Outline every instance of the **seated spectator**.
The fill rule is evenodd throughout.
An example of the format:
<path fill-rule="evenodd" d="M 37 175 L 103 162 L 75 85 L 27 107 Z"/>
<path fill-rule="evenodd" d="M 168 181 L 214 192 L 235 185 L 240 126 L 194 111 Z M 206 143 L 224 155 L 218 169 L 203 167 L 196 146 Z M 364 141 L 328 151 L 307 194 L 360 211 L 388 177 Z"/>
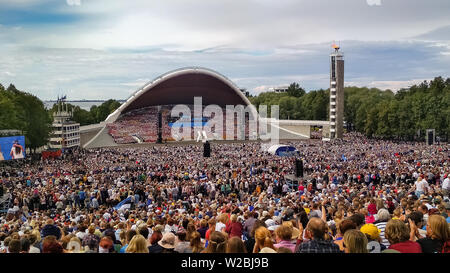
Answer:
<path fill-rule="evenodd" d="M 53 220 L 52 219 L 48 219 L 50 220 L 47 220 L 46 224 L 42 229 L 42 233 L 41 231 L 42 237 L 42 238 L 46 238 L 44 237 L 51 235 L 55 236 L 58 241 L 61 237 L 61 232 L 60 228 L 55 225 Z"/>
<path fill-rule="evenodd" d="M 72 253 L 81 253 L 82 251 L 82 244 L 79 238 L 75 236 L 76 237 L 72 237 L 66 247 L 67 252 Z"/>
<path fill-rule="evenodd" d="M 356 224 L 358 230 L 362 225 L 366 224 L 365 223 L 365 218 L 364 214 L 358 213 L 354 213 L 356 214 L 353 214 L 348 218 Z"/>
<path fill-rule="evenodd" d="M 208 229 L 208 221 L 206 219 L 202 219 L 200 222 L 200 228 L 197 230 L 200 234 L 202 239 L 203 238 L 204 240 L 207 231 Z"/>
<path fill-rule="evenodd" d="M 95 234 L 96 229 L 94 225 L 90 225 L 88 229 L 88 233 L 84 238 L 82 241 L 82 246 L 84 247 L 88 246 L 91 251 L 98 252 L 98 245 L 100 241 L 100 237 L 99 236 Z"/>
<path fill-rule="evenodd" d="M 407 221 L 409 224 L 409 219 L 413 221 L 413 225 L 418 228 L 417 229 L 419 236 L 420 237 L 414 237 L 413 241 L 415 241 L 426 236 L 427 231 L 424 229 L 424 225 L 426 222 L 424 223 L 423 218 L 423 214 L 419 211 L 414 211 L 407 215 Z M 411 229 L 411 224 L 410 227 Z"/>
<path fill-rule="evenodd" d="M 28 253 L 39 253 L 41 252 L 39 248 L 40 244 L 39 245 L 40 238 L 39 231 L 36 230 L 36 232 L 32 232 L 28 237 L 28 238 L 30 241 L 30 249 Z M 36 233 L 39 237 L 39 240 L 38 238 L 36 235 Z"/>

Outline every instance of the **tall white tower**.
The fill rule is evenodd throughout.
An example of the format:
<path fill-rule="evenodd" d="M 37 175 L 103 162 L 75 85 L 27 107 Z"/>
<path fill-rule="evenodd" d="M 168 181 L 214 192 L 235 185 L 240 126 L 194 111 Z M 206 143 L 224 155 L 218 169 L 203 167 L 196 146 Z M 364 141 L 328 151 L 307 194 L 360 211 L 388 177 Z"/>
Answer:
<path fill-rule="evenodd" d="M 343 134 L 343 127 L 344 105 L 344 58 L 343 53 L 339 52 L 340 46 L 333 44 L 334 53 L 333 51 L 330 56 L 331 61 L 330 80 L 330 139 L 338 138 L 342 138 Z"/>

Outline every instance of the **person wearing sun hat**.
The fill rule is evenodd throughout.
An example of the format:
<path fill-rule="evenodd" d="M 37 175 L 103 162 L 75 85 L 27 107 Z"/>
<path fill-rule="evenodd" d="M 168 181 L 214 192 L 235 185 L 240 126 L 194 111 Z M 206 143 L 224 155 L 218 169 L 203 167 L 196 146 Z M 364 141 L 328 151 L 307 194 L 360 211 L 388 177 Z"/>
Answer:
<path fill-rule="evenodd" d="M 360 229 L 361 232 L 365 234 L 368 240 L 367 248 L 368 248 L 369 253 L 382 253 L 380 252 L 386 249 L 386 247 L 381 242 L 380 233 L 381 231 L 373 224 L 364 224 Z"/>
<path fill-rule="evenodd" d="M 158 244 L 162 247 L 165 249 L 160 253 L 176 253 L 175 249 L 174 251 L 175 245 L 176 237 L 174 233 L 170 232 L 166 232 L 168 233 L 165 233 L 160 241 L 158 241 Z"/>

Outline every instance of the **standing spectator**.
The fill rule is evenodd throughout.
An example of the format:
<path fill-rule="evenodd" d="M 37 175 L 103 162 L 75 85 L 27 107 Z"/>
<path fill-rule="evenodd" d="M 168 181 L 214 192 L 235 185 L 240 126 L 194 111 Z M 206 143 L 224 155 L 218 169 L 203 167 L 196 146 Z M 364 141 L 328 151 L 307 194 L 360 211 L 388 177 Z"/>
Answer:
<path fill-rule="evenodd" d="M 422 253 L 421 245 L 416 242 L 410 240 L 410 232 L 407 226 L 403 221 L 399 220 L 390 220 L 387 224 L 385 230 L 385 236 L 389 241 L 390 244 L 389 249 L 393 249 L 398 251 L 402 253 Z"/>

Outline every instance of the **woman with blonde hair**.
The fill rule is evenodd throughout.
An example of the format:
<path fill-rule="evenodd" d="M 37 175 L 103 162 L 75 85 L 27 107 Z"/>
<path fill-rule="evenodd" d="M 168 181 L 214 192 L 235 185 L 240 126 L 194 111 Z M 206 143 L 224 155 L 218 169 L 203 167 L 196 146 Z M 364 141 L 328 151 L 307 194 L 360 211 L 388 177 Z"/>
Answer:
<path fill-rule="evenodd" d="M 272 239 L 272 235 L 270 231 L 265 227 L 262 226 L 255 230 L 255 243 L 253 251 L 253 253 L 259 253 L 262 249 L 266 247 L 271 248 L 275 250 Z"/>
<path fill-rule="evenodd" d="M 416 241 L 421 245 L 423 253 L 433 253 L 450 252 L 450 229 L 449 225 L 444 217 L 440 215 L 430 215 L 426 227 L 427 232 L 425 238 L 422 238 Z M 411 233 L 411 236 L 419 236 L 418 228 L 415 226 L 413 221 L 410 221 L 410 226 L 413 225 Z"/>
<path fill-rule="evenodd" d="M 227 214 L 226 213 L 222 213 L 217 219 L 216 225 L 215 227 L 215 231 L 223 232 L 227 232 L 224 230 L 226 229 L 226 225 L 229 219 Z"/>
<path fill-rule="evenodd" d="M 129 243 L 128 246 L 125 251 L 127 252 L 125 253 L 149 253 L 149 251 L 147 247 L 147 240 L 142 235 L 138 234 L 133 237 Z"/>
<path fill-rule="evenodd" d="M 82 251 L 82 249 L 81 244 L 82 246 L 81 240 L 77 237 L 75 236 L 71 238 L 67 245 L 66 250 L 70 253 L 81 253 Z"/>
<path fill-rule="evenodd" d="M 368 253 L 368 251 L 367 247 L 368 241 L 366 235 L 360 231 L 355 229 L 350 229 L 345 232 L 343 245 L 344 247 L 345 253 Z"/>

